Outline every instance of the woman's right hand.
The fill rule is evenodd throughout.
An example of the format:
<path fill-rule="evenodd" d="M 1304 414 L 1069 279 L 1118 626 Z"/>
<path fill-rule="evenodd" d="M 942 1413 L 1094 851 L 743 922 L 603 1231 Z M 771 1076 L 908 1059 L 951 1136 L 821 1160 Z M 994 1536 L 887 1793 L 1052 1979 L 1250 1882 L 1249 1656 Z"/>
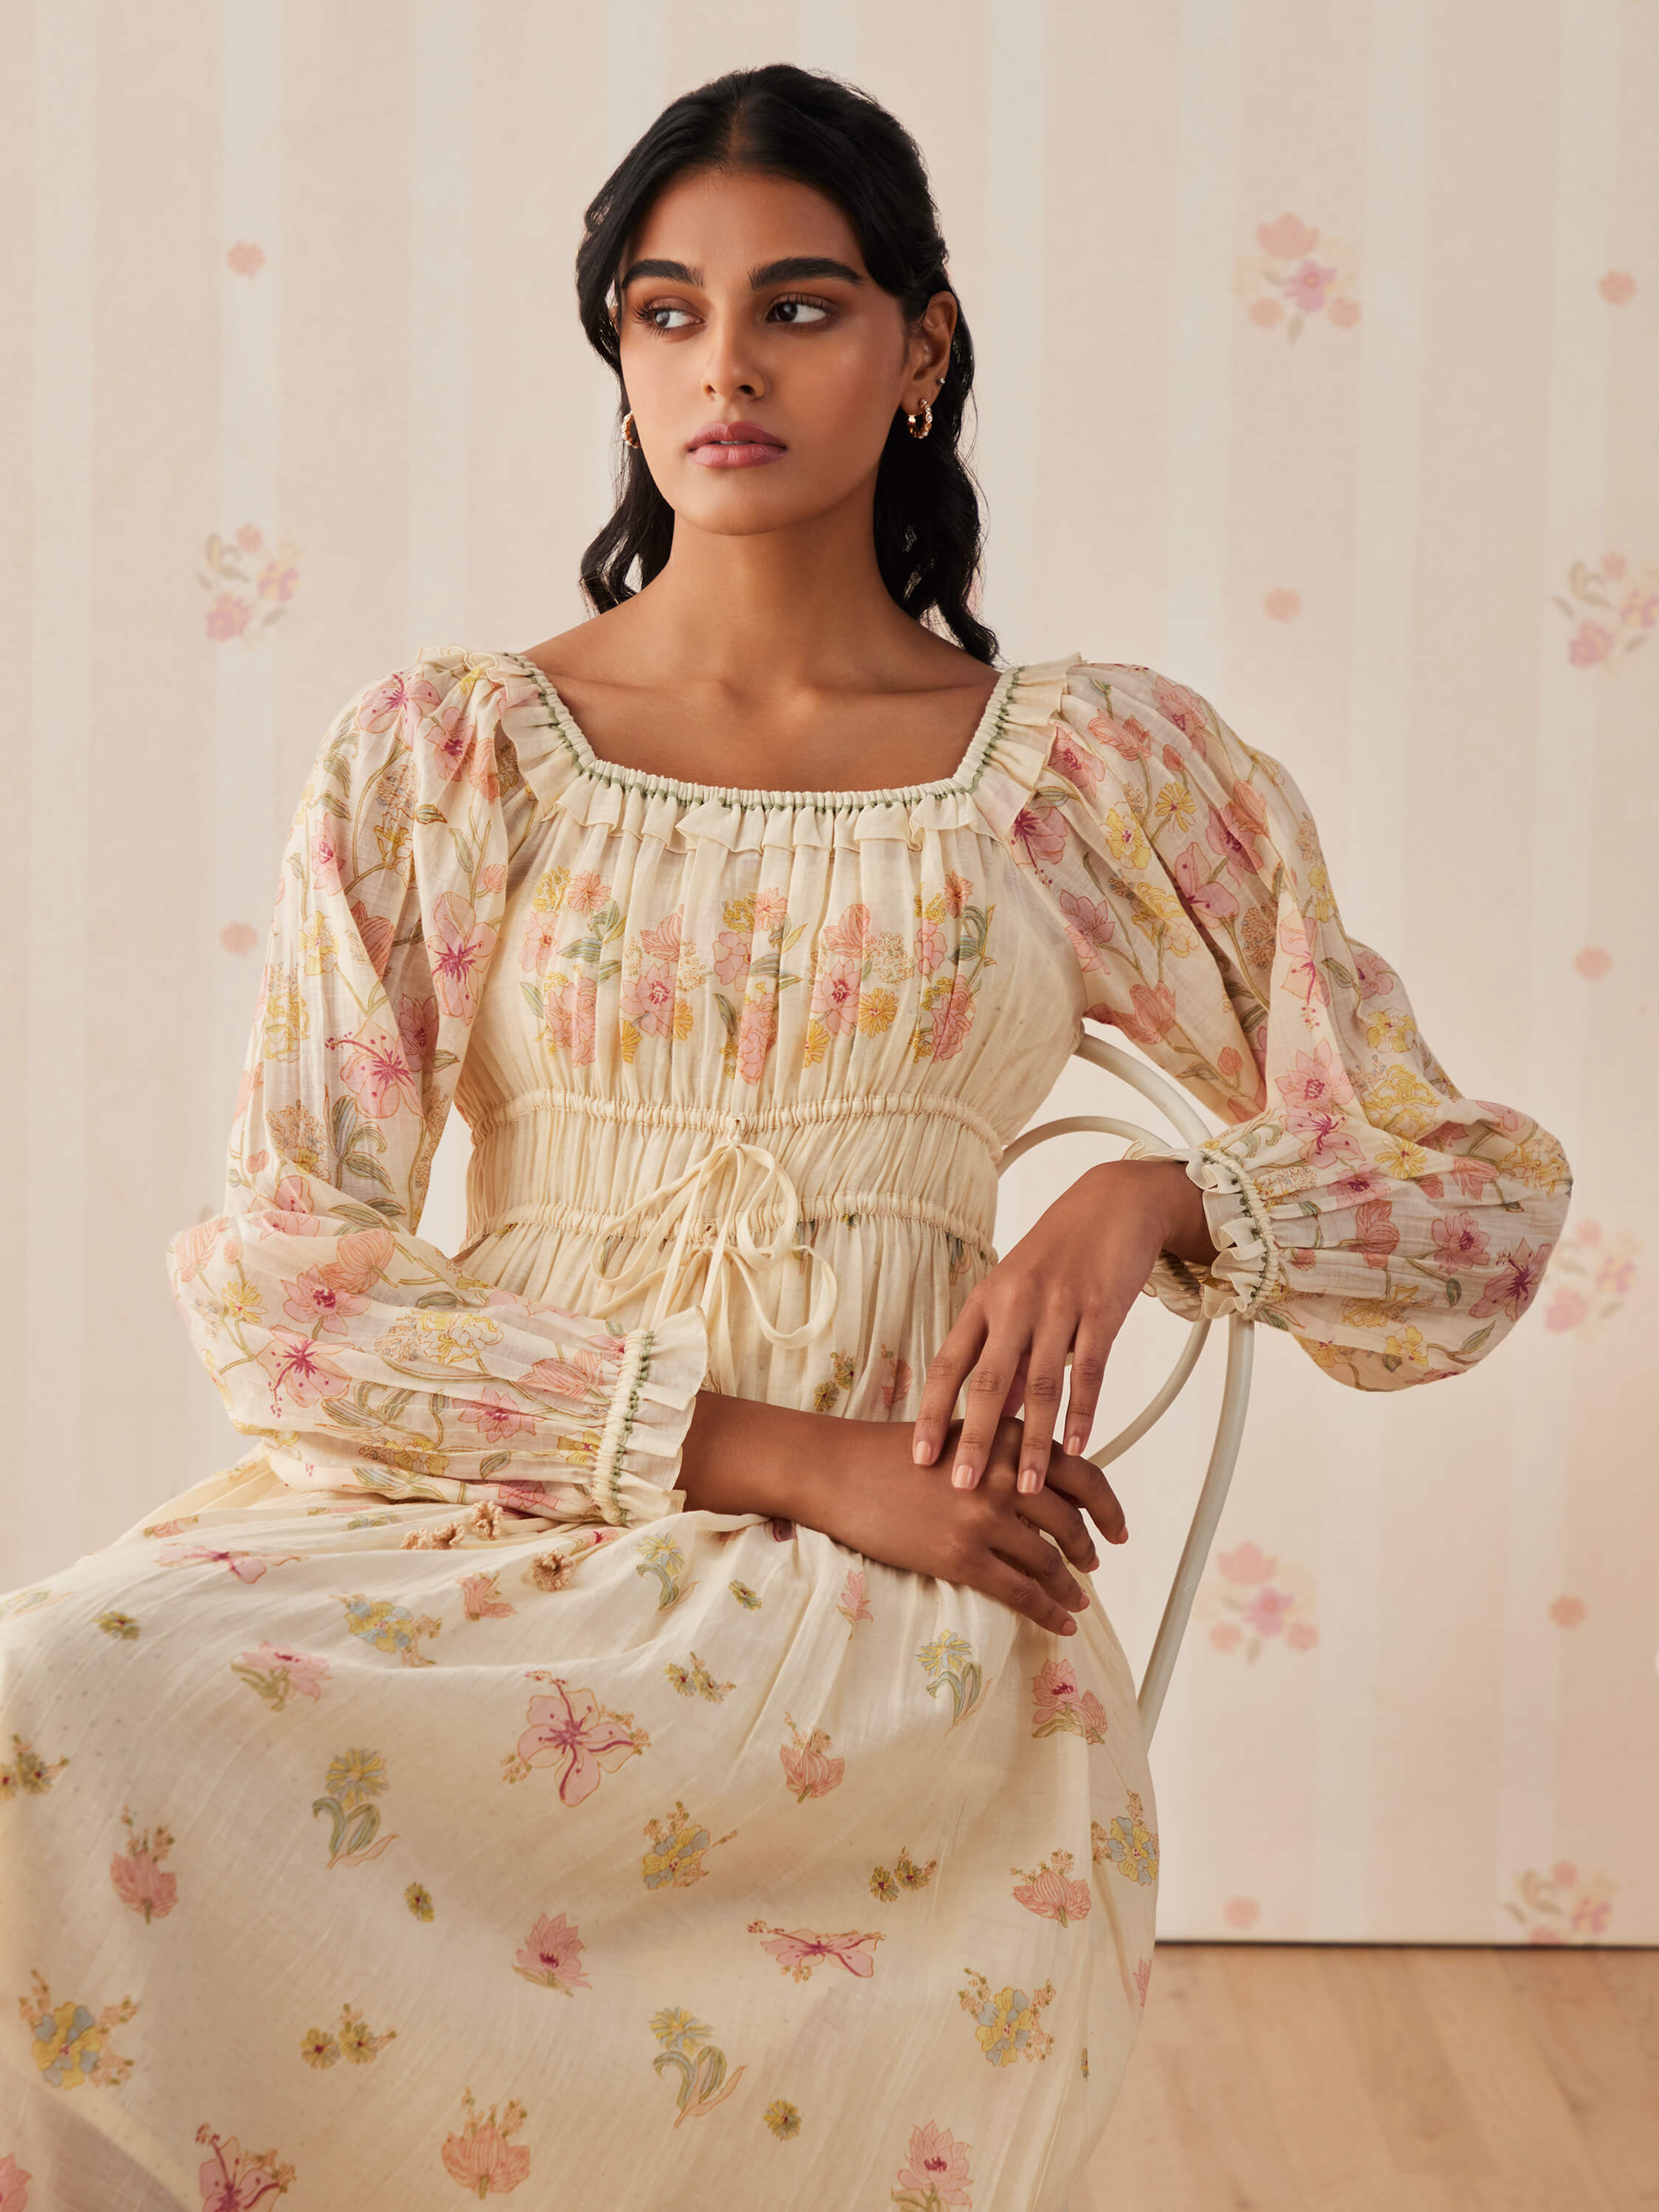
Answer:
<path fill-rule="evenodd" d="M 1000 1420 L 979 1484 L 969 1491 L 953 1488 L 949 1474 L 960 1422 L 951 1423 L 938 1463 L 918 1468 L 911 1456 L 909 1424 L 835 1418 L 703 1392 L 688 1435 L 680 1480 L 688 1510 L 761 1513 L 797 1520 L 870 1559 L 981 1589 L 1053 1632 L 1074 1633 L 1073 1614 L 1090 1601 L 1066 1562 L 1088 1573 L 1098 1562 L 1085 1516 L 1113 1543 L 1127 1540 L 1122 1508 L 1103 1473 L 1091 1462 L 1054 1446 L 1044 1489 L 1023 1495 L 1015 1488 L 1024 1425 L 1018 1415 Z"/>

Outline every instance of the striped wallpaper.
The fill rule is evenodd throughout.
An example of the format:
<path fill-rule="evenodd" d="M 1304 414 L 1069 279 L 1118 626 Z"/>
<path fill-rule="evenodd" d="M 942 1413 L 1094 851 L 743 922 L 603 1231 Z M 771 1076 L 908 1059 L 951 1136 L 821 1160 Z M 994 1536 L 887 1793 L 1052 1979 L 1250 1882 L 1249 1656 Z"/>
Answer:
<path fill-rule="evenodd" d="M 1524 1105 L 1565 1144 L 1577 1194 L 1540 1310 L 1498 1358 L 1447 1390 L 1364 1398 L 1267 1337 L 1240 1473 L 1157 1744 L 1166 1936 L 1647 1943 L 1659 1940 L 1659 1492 L 1655 1484 L 1653 845 L 1659 612 L 1659 0 L 968 0 L 945 14 L 849 0 L 155 0 L 145 9 L 45 0 L 3 10 L 0 350 L 0 647 L 13 684 L 6 779 L 20 851 L 3 875 L 4 1394 L 1 1588 L 38 1580 L 238 1451 L 166 1294 L 163 1243 L 214 1207 L 283 836 L 325 722 L 356 686 L 433 642 L 523 647 L 576 618 L 575 557 L 607 508 L 611 392 L 575 326 L 570 270 L 585 200 L 665 99 L 735 64 L 787 58 L 846 72 L 894 107 L 927 154 L 981 368 L 978 465 L 990 509 L 986 605 L 1010 659 L 1071 653 L 1150 663 L 1208 693 L 1242 736 L 1287 762 L 1317 814 L 1346 924 L 1400 965 L 1434 1048 L 1465 1091 Z M 1147 1650 L 1218 1395 L 1219 1346 L 1176 1412 L 1122 1466 L 1133 1541 L 1100 1586 L 1133 1658 Z M 1009 1174 L 1003 1249 L 1085 1156 L 1050 1148 Z M 1122 1407 L 1173 1355 L 1172 1323 L 1146 1301 L 1115 1366 Z M 464 1237 L 465 1133 L 446 1139 L 425 1226 L 452 1247 Z M 1079 1066 L 1056 1095 L 1072 1111 L 1102 1095 Z"/>

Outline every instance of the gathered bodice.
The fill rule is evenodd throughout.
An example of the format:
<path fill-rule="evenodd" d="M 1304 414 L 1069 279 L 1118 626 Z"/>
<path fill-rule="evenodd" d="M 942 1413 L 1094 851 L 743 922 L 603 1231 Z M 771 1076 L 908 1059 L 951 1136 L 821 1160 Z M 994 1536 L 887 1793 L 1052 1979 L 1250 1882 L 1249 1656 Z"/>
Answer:
<path fill-rule="evenodd" d="M 1006 836 L 1042 765 L 1069 659 L 1003 671 L 955 776 L 886 791 L 788 793 L 683 784 L 599 762 L 534 664 L 498 654 L 539 690 L 550 714 L 547 750 L 521 762 L 537 816 L 513 860 L 495 958 L 518 981 L 481 998 L 456 1100 L 472 1132 L 465 1266 L 488 1281 L 606 1319 L 619 1333 L 698 1303 L 709 1323 L 711 1382 L 736 1394 L 876 1415 L 913 1411 L 915 1380 L 970 1288 L 992 1266 L 1000 1154 L 1045 1096 L 1078 1036 L 1083 998 L 1064 927 L 1015 863 Z"/>

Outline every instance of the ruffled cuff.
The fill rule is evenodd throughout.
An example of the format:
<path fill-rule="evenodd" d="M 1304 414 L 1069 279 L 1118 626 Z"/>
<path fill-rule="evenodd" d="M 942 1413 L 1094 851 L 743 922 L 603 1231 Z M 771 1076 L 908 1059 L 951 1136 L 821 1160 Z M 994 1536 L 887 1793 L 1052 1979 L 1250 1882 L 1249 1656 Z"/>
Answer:
<path fill-rule="evenodd" d="M 1210 1145 L 1147 1144 L 1131 1143 L 1124 1157 L 1182 1159 L 1188 1178 L 1201 1191 L 1206 1223 L 1217 1252 L 1209 1265 L 1193 1265 L 1166 1251 L 1158 1255 L 1144 1290 L 1187 1320 L 1254 1315 L 1281 1290 L 1285 1279 L 1285 1264 L 1262 1200 L 1248 1172 L 1229 1154 Z"/>
<path fill-rule="evenodd" d="M 709 1357 L 707 1319 L 700 1306 L 673 1314 L 654 1328 L 641 1326 L 628 1334 L 592 1476 L 593 1503 L 605 1522 L 628 1526 L 663 1517 L 684 1510 L 685 1493 L 674 1486 L 698 1392 L 708 1377 Z"/>

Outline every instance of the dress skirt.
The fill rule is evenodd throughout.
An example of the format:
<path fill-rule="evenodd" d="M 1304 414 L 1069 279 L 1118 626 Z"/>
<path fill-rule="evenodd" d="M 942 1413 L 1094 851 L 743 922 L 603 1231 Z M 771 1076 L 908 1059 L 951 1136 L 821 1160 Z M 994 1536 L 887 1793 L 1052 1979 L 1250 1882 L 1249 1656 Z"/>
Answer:
<path fill-rule="evenodd" d="M 973 1590 L 868 1561 L 805 1526 L 693 1510 L 641 1528 L 532 1528 L 503 1511 L 305 1495 L 233 1469 L 40 1586 L 0 1602 L 4 1886 L 0 1896 L 0 2204 L 13 2212 L 248 2212 L 285 2197 L 296 2212 L 382 2212 L 501 2196 L 564 2212 L 795 2212 L 846 2206 L 1059 2212 L 1106 2123 L 1139 2022 L 1152 1953 L 1158 1846 L 1152 1795 L 1128 1666 L 1097 1600 L 1062 1638 Z"/>

